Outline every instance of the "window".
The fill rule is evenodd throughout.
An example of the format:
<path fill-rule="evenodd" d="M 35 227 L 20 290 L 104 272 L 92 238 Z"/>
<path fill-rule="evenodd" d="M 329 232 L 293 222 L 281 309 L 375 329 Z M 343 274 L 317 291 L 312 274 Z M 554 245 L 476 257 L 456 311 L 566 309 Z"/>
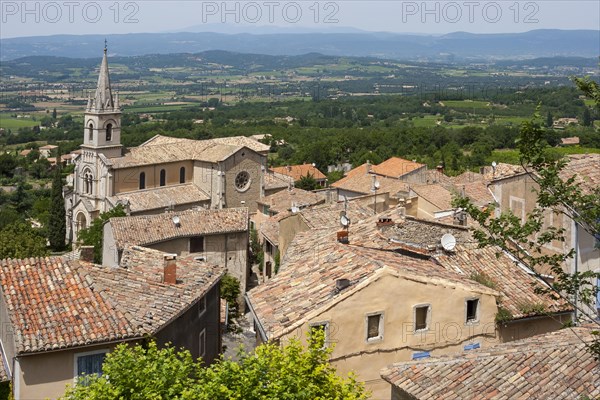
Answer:
<path fill-rule="evenodd" d="M 102 367 L 107 350 L 98 350 L 98 351 L 75 354 L 75 358 L 74 373 L 76 379 L 84 375 L 95 375 L 99 376 L 102 375 Z M 87 385 L 85 377 L 79 384 Z"/>
<path fill-rule="evenodd" d="M 310 324 L 310 335 L 317 334 L 315 333 L 322 332 L 323 334 L 321 348 L 325 348 L 327 347 L 329 331 L 329 323 L 327 322 L 317 322 L 319 323 Z"/>
<path fill-rule="evenodd" d="M 160 172 L 160 186 L 165 186 L 166 182 L 166 171 L 165 169 L 161 169 Z"/>
<path fill-rule="evenodd" d="M 430 305 L 419 305 L 414 307 L 414 332 L 420 331 L 427 330 L 429 326 L 430 314 Z"/>
<path fill-rule="evenodd" d="M 366 336 L 367 342 L 371 342 L 378 341 L 383 339 L 383 313 L 373 313 L 368 315 L 367 314 L 366 323 L 366 331 L 367 329 Z"/>
<path fill-rule="evenodd" d="M 89 141 L 93 141 L 93 125 L 91 122 L 88 127 L 88 137 Z"/>
<path fill-rule="evenodd" d="M 180 173 L 179 174 L 180 178 L 179 179 L 180 183 L 185 183 L 185 167 L 181 167 L 180 169 Z"/>
<path fill-rule="evenodd" d="M 198 315 L 199 317 L 203 315 L 205 313 L 206 309 L 206 297 L 203 297 L 198 303 Z"/>
<path fill-rule="evenodd" d="M 145 189 L 146 186 L 145 181 L 145 174 L 143 171 L 141 174 L 140 172 L 139 183 L 139 189 Z"/>
<path fill-rule="evenodd" d="M 479 317 L 479 299 L 468 299 L 466 302 L 466 323 L 473 323 L 478 321 Z"/>
<path fill-rule="evenodd" d="M 238 191 L 244 191 L 248 189 L 250 184 L 250 176 L 248 172 L 246 171 L 241 171 L 236 175 L 235 180 L 235 186 Z"/>
<path fill-rule="evenodd" d="M 93 192 L 93 179 L 90 170 L 85 169 L 83 176 L 83 192 L 86 194 L 92 194 Z"/>
<path fill-rule="evenodd" d="M 200 333 L 199 336 L 199 357 L 204 357 L 206 352 L 206 333 L 204 328 Z"/>
<path fill-rule="evenodd" d="M 111 141 L 112 139 L 112 124 L 108 123 L 106 127 L 106 141 Z"/>
<path fill-rule="evenodd" d="M 204 252 L 204 237 L 200 236 L 196 237 L 194 237 L 190 238 L 190 253 L 200 253 Z"/>

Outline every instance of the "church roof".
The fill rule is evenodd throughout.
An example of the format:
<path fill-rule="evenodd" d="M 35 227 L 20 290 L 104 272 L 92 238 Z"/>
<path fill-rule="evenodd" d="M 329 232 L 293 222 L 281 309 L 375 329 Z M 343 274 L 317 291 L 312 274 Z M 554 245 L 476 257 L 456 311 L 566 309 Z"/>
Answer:
<path fill-rule="evenodd" d="M 205 202 L 210 200 L 209 196 L 195 185 L 191 184 L 184 184 L 147 189 L 123 193 L 120 193 L 110 198 L 111 203 L 116 204 L 119 202 L 124 203 L 129 202 L 130 211 L 133 213 L 164 208 L 174 205 L 181 205 Z"/>
<path fill-rule="evenodd" d="M 184 160 L 195 160 L 215 163 L 226 159 L 243 148 L 246 148 L 257 153 L 264 154 L 266 145 L 242 136 L 204 140 L 196 140 L 180 138 L 175 138 L 158 135 L 137 147 L 131 148 L 129 153 L 122 157 L 111 158 L 110 163 L 113 169 L 126 168 L 143 165 L 176 162 Z"/>

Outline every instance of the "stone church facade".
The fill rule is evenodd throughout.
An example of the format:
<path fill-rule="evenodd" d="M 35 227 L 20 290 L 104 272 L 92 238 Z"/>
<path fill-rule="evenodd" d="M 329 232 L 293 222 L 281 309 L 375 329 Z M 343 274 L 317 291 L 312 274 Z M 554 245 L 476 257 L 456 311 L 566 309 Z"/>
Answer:
<path fill-rule="evenodd" d="M 217 209 L 232 207 L 248 207 L 251 213 L 256 210 L 258 200 L 264 196 L 268 146 L 244 136 L 199 140 L 174 138 L 157 135 L 139 146 L 126 149 L 121 145 L 121 113 L 118 96 L 113 94 L 111 86 L 106 49 L 105 48 L 95 95 L 89 97 L 84 116 L 84 140 L 80 154 L 73 159 L 75 166 L 72 186 L 65 187 L 65 206 L 67 210 L 67 240 L 76 241 L 78 231 L 89 226 L 91 222 L 102 213 L 122 204 L 129 215 L 145 215 L 198 208 Z"/>

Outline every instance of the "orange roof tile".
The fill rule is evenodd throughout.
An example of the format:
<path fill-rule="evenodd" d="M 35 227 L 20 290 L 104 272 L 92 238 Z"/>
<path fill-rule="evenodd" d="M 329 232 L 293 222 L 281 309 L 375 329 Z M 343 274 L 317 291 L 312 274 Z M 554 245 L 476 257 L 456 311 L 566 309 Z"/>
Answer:
<path fill-rule="evenodd" d="M 47 257 L 18 260 L 10 259 L 0 261 L 2 291 L 14 337 L 16 354 L 23 354 L 81 346 L 154 334 L 173 318 L 199 299 L 219 280 L 223 273 L 221 266 L 199 268 L 195 265 L 178 265 L 178 275 L 182 284 L 170 285 L 161 283 L 154 271 L 146 271 L 143 266 L 138 269 L 110 268 L 79 261 L 66 261 L 59 257 Z"/>
<path fill-rule="evenodd" d="M 393 157 L 377 165 L 372 166 L 371 171 L 376 174 L 385 176 L 393 178 L 398 178 L 420 168 L 426 167 L 425 165 L 397 157 Z"/>
<path fill-rule="evenodd" d="M 323 180 L 327 178 L 324 174 L 311 164 L 304 164 L 300 165 L 296 165 L 279 167 L 271 168 L 272 171 L 284 175 L 291 176 L 295 181 L 299 181 L 303 177 L 310 175 L 316 180 Z"/>
<path fill-rule="evenodd" d="M 258 201 L 257 203 L 269 206 L 269 210 L 275 213 L 279 213 L 290 209 L 294 203 L 299 208 L 320 204 L 325 202 L 325 197 L 321 194 L 315 193 L 297 188 L 292 188 L 289 190 L 282 190 L 271 195 L 265 197 Z"/>
<path fill-rule="evenodd" d="M 399 391 L 401 396 L 406 396 L 412 399 L 458 399 L 462 400 L 479 399 L 565 399 L 598 398 L 600 394 L 600 364 L 586 346 L 593 338 L 590 326 L 564 329 L 526 339 L 502 344 L 453 356 L 445 356 L 395 364 L 381 371 L 381 376 Z"/>

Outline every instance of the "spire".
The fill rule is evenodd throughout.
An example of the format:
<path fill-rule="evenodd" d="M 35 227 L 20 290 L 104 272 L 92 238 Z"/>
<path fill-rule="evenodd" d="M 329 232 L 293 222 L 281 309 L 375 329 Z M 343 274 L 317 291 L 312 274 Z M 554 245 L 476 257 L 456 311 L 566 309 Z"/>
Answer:
<path fill-rule="evenodd" d="M 105 43 L 103 59 L 100 68 L 100 72 L 94 100 L 94 108 L 98 111 L 108 110 L 113 111 L 115 107 L 111 89 L 107 56 L 107 43 L 105 39 Z"/>

